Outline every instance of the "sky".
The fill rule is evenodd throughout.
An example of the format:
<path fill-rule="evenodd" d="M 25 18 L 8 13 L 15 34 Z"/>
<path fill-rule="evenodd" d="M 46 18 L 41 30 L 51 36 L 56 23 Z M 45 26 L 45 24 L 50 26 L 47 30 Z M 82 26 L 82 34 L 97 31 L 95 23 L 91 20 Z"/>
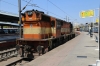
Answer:
<path fill-rule="evenodd" d="M 78 23 L 84 23 L 82 24 L 93 21 L 95 22 L 96 17 L 98 17 L 98 9 L 96 8 L 99 8 L 100 2 L 100 0 L 25 0 L 21 0 L 21 9 L 30 1 L 30 2 L 26 8 L 21 12 L 25 12 L 27 10 L 33 10 L 31 9 L 37 10 L 45 12 L 44 13 L 57 18 L 64 20 L 66 20 L 67 17 L 67 21 L 69 21 L 75 23 L 75 22 Z M 11 13 L 18 14 L 18 0 L 0 0 L 0 10 L 3 11 L 9 12 Z M 85 18 L 81 18 L 80 16 L 80 12 L 84 11 L 88 11 L 86 10 L 95 10 L 95 16 L 91 18 L 89 17 Z"/>

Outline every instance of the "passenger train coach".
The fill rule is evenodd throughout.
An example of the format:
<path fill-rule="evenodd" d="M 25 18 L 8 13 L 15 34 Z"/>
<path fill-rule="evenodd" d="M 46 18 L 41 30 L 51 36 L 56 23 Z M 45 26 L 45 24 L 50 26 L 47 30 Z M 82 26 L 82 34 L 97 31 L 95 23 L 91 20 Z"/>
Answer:
<path fill-rule="evenodd" d="M 75 33 L 73 31 L 73 26 L 71 22 L 67 22 L 63 20 L 59 19 L 56 18 L 45 14 L 44 12 L 36 10 L 27 10 L 29 11 L 25 11 L 22 15 L 23 29 L 23 38 L 17 39 L 17 43 L 25 45 L 26 44 L 27 44 L 31 46 L 36 50 L 36 47 L 39 45 L 44 46 L 44 49 L 48 48 L 50 50 L 62 44 L 71 39 L 75 37 Z"/>

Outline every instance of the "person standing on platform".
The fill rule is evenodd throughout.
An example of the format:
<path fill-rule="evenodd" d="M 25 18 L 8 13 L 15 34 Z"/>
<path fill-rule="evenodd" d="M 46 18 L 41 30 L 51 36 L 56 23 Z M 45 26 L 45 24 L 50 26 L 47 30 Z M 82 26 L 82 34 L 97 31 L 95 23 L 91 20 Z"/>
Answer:
<path fill-rule="evenodd" d="M 42 48 L 42 56 L 45 52 L 45 49 L 43 45 Z"/>
<path fill-rule="evenodd" d="M 18 55 L 21 55 L 20 51 L 20 47 L 19 42 L 15 47 L 17 51 Z"/>
<path fill-rule="evenodd" d="M 28 51 L 28 47 L 27 43 L 24 47 L 24 56 L 27 57 Z"/>
<path fill-rule="evenodd" d="M 22 54 L 21 57 L 24 57 L 24 47 L 25 46 L 21 45 Z"/>
<path fill-rule="evenodd" d="M 92 29 L 90 29 L 90 37 L 92 37 Z"/>

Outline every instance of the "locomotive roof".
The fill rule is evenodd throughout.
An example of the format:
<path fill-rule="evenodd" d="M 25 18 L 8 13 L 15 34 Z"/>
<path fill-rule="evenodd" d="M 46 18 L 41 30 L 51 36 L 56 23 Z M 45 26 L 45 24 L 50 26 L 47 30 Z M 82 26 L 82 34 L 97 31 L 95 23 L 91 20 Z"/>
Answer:
<path fill-rule="evenodd" d="M 46 14 L 42 11 L 40 11 L 32 9 L 33 10 L 28 10 L 24 12 L 24 13 L 32 11 L 33 12 L 41 13 L 41 14 L 46 16 L 56 18 L 54 19 L 59 20 L 65 22 L 67 21 L 54 17 Z M 72 22 L 68 22 L 66 23 L 70 23 Z"/>

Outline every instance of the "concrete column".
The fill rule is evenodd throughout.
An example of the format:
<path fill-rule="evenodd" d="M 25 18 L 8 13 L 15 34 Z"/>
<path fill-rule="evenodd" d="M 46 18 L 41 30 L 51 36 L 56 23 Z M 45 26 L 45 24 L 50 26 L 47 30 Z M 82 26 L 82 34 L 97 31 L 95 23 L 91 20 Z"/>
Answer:
<path fill-rule="evenodd" d="M 3 25 L 1 25 L 1 29 L 3 29 Z"/>

